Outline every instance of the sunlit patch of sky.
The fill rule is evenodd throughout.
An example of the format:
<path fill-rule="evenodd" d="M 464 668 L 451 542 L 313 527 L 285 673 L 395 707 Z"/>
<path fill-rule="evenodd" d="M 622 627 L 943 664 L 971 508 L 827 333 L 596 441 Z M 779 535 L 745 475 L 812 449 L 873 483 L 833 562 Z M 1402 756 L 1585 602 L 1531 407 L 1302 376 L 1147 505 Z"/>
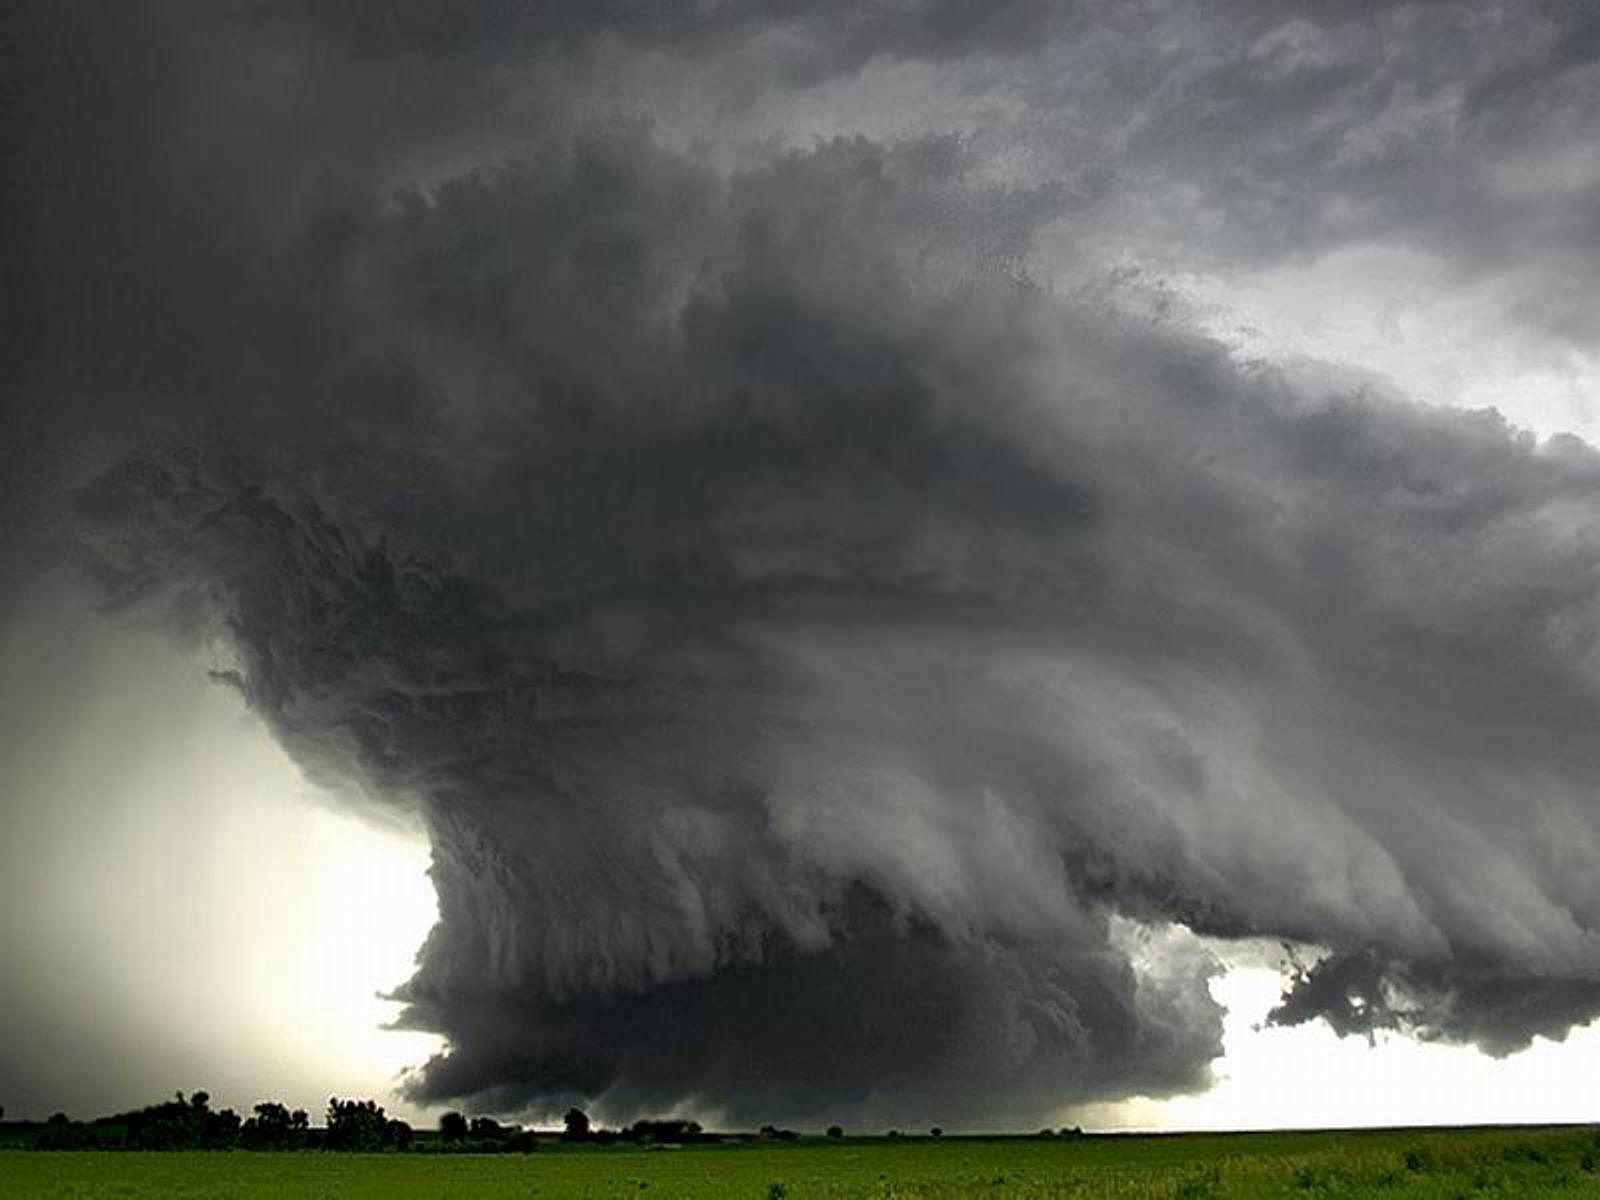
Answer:
<path fill-rule="evenodd" d="M 439 1047 L 434 1035 L 385 1029 L 399 1005 L 380 996 L 410 975 L 413 955 L 436 917 L 423 836 L 365 822 L 310 786 L 232 690 L 208 681 L 206 649 L 179 650 L 158 634 L 116 629 L 92 613 L 42 601 L 9 628 L 0 649 L 0 783 L 7 795 L 0 943 L 13 978 L 29 985 L 0 993 L 0 1015 L 8 1025 L 0 1065 L 14 1085 L 39 1072 L 40 1107 L 84 1114 L 148 1102 L 176 1089 L 205 1088 L 221 1103 L 243 1107 L 274 1096 L 318 1113 L 331 1092 L 380 1096 L 395 1111 L 416 1115 L 392 1094 L 396 1075 Z"/>
<path fill-rule="evenodd" d="M 1202 1094 L 1160 1099 L 1139 1097 L 1062 1112 L 1055 1123 L 1101 1130 L 1201 1130 L 1584 1122 L 1593 1119 L 1600 1076 L 1600 1029 L 1591 1024 L 1575 1030 L 1561 1043 L 1538 1037 L 1526 1051 L 1497 1060 L 1471 1047 L 1423 1041 L 1397 1034 L 1340 1037 L 1320 1020 L 1295 1027 L 1270 1026 L 1265 1017 L 1280 998 L 1281 973 L 1252 954 L 1235 958 L 1227 973 L 1213 981 L 1213 994 L 1226 1008 L 1224 1054 L 1215 1064 L 1216 1085 Z"/>

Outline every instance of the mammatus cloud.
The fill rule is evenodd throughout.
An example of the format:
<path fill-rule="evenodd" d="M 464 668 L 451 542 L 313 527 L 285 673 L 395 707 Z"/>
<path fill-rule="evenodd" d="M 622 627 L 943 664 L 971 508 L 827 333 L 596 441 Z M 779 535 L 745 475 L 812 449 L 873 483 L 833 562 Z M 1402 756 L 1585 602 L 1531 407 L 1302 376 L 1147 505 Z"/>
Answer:
<path fill-rule="evenodd" d="M 1086 219 L 1072 180 L 1016 181 L 971 137 L 838 138 L 722 170 L 633 122 L 571 122 L 526 138 L 515 157 L 385 193 L 390 163 L 318 191 L 324 145 L 288 159 L 289 186 L 224 211 L 199 203 L 215 261 L 172 260 L 181 238 L 147 243 L 138 213 L 124 226 L 184 336 L 113 294 L 116 362 L 34 368 L 38 410 L 98 431 L 65 527 L 105 598 L 222 634 L 238 661 L 226 675 L 309 771 L 418 814 L 431 834 L 441 918 L 402 991 L 408 1023 L 445 1033 L 450 1048 L 410 1081 L 416 1098 L 546 1110 L 578 1097 L 622 1111 L 692 1102 L 737 1116 L 1015 1121 L 1072 1101 L 1202 1087 L 1221 1040 L 1211 957 L 1159 931 L 1293 939 L 1331 952 L 1293 982 L 1276 1019 L 1326 1018 L 1343 1032 L 1390 1025 L 1506 1051 L 1600 1013 L 1596 688 L 1597 455 L 1571 437 L 1535 442 L 1490 413 L 1437 412 L 1336 382 L 1319 387 L 1246 363 L 1083 268 L 1052 289 L 1029 277 L 1029 250 L 1051 222 Z M 446 65 L 428 80 L 464 96 Z"/>

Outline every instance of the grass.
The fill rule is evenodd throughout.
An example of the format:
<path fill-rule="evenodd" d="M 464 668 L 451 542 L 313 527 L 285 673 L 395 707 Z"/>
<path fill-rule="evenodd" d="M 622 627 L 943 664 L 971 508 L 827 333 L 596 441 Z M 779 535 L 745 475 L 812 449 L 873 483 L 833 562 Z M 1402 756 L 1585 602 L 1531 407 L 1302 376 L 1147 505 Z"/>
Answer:
<path fill-rule="evenodd" d="M 482 1156 L 415 1154 L 43 1152 L 0 1150 L 0 1194 L 9 1197 L 135 1198 L 378 1197 L 628 1197 L 640 1200 L 734 1196 L 760 1200 L 861 1197 L 879 1200 L 952 1197 L 1201 1200 L 1212 1197 L 1358 1197 L 1411 1198 L 1600 1196 L 1600 1145 L 1594 1130 L 1571 1128 L 1285 1133 L 1048 1139 L 1041 1138 L 847 1139 L 672 1149 L 549 1147 L 531 1155 Z"/>

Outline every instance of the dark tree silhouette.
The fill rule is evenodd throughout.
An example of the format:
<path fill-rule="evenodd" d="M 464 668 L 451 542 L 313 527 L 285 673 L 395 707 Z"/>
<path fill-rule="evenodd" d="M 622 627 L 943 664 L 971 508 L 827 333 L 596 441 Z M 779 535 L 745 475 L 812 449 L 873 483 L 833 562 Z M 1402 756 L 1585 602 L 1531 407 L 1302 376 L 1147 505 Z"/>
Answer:
<path fill-rule="evenodd" d="M 88 1125 L 70 1120 L 64 1112 L 56 1112 L 50 1117 L 43 1130 L 35 1140 L 35 1146 L 40 1149 L 55 1150 L 72 1150 L 93 1148 L 95 1141 Z"/>
<path fill-rule="evenodd" d="M 832 1125 L 827 1128 L 826 1132 L 826 1136 L 833 1139 L 842 1138 L 843 1134 L 842 1128 L 837 1125 Z"/>
<path fill-rule="evenodd" d="M 290 1149 L 304 1146 L 309 1126 L 308 1113 L 299 1109 L 292 1112 L 281 1102 L 266 1101 L 253 1106 L 255 1115 L 244 1122 L 240 1136 L 241 1144 L 251 1149 Z"/>
<path fill-rule="evenodd" d="M 588 1137 L 590 1133 L 590 1120 L 587 1114 L 581 1109 L 574 1107 L 567 1111 L 564 1117 L 565 1132 L 564 1136 L 570 1140 L 582 1140 Z"/>
<path fill-rule="evenodd" d="M 385 1141 L 386 1145 L 398 1150 L 406 1150 L 411 1147 L 413 1140 L 413 1130 L 409 1123 L 397 1118 L 390 1118 L 385 1128 Z"/>
<path fill-rule="evenodd" d="M 402 1121 L 388 1120 L 383 1108 L 370 1099 L 364 1101 L 330 1098 L 326 1118 L 325 1144 L 329 1149 L 342 1150 L 373 1151 L 392 1147 L 401 1148 L 412 1140 L 410 1126 Z"/>
<path fill-rule="evenodd" d="M 632 1140 L 643 1142 L 682 1143 L 703 1140 L 706 1136 L 700 1122 L 674 1118 L 670 1119 L 640 1119 L 624 1135 Z"/>
<path fill-rule="evenodd" d="M 523 1129 L 518 1129 L 503 1144 L 504 1149 L 524 1153 L 535 1152 L 538 1148 L 537 1137 L 531 1130 Z"/>
<path fill-rule="evenodd" d="M 109 1123 L 121 1125 L 125 1130 L 123 1142 L 128 1148 L 150 1150 L 181 1149 L 225 1149 L 237 1144 L 241 1133 L 241 1120 L 233 1110 L 212 1111 L 209 1107 L 210 1095 L 204 1091 L 196 1091 L 187 1101 L 180 1090 L 173 1100 L 111 1118 Z"/>
<path fill-rule="evenodd" d="M 473 1117 L 468 1128 L 471 1138 L 482 1141 L 503 1141 L 516 1131 L 504 1126 L 491 1117 Z"/>
<path fill-rule="evenodd" d="M 329 1098 L 325 1128 L 311 1129 L 308 1113 L 271 1100 L 255 1104 L 252 1116 L 243 1122 L 231 1109 L 211 1110 L 209 1093 L 198 1091 L 187 1097 L 179 1091 L 172 1100 L 82 1123 L 59 1111 L 40 1127 L 28 1122 L 33 1147 L 44 1150 L 113 1149 L 166 1150 L 221 1149 L 242 1146 L 250 1150 L 277 1151 L 311 1148 L 339 1151 L 409 1150 L 415 1145 L 412 1127 L 405 1121 L 389 1117 L 375 1100 Z M 478 1152 L 530 1152 L 538 1149 L 535 1133 L 482 1116 L 470 1122 L 457 1112 L 441 1118 L 441 1133 L 453 1146 Z M 616 1134 L 588 1134 L 587 1118 L 575 1109 L 582 1121 L 575 1124 L 591 1137 L 615 1139 Z M 694 1122 L 668 1122 L 672 1126 L 700 1133 Z"/>

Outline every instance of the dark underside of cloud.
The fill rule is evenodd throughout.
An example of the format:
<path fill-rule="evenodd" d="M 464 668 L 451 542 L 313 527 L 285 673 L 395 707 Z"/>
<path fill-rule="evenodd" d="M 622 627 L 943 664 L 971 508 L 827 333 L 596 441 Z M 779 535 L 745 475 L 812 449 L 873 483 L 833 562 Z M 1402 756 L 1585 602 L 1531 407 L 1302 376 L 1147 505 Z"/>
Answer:
<path fill-rule="evenodd" d="M 407 1024 L 444 1033 L 450 1048 L 411 1078 L 413 1097 L 547 1111 L 576 1098 L 622 1113 L 692 1103 L 740 1117 L 1024 1120 L 1071 1101 L 1202 1087 L 1221 1040 L 1211 956 L 1161 932 L 1293 939 L 1331 952 L 1290 984 L 1277 1020 L 1325 1018 L 1342 1032 L 1390 1026 L 1506 1052 L 1600 1013 L 1597 635 L 1600 631 L 1600 457 L 1571 437 L 1538 442 L 1488 413 L 1442 412 L 1241 362 L 1120 285 L 1088 276 L 1045 289 L 1025 269 L 1036 234 L 1083 203 L 1073 179 L 1005 179 L 967 138 L 834 139 L 724 169 L 631 120 L 591 121 L 568 74 L 548 93 L 549 122 L 488 164 L 453 165 L 451 124 L 498 88 L 507 55 L 736 55 L 772 38 L 810 64 L 784 84 L 798 89 L 877 59 L 1023 55 L 1032 38 L 1090 38 L 1096 14 L 1014 3 L 975 25 L 962 5 L 814 5 L 728 6 L 431 6 L 223 7 L 189 23 L 126 13 L 93 32 L 67 8 L 27 10 L 33 45 L 71 46 L 95 83 L 64 104 L 44 66 L 23 90 L 32 125 L 9 139 L 35 184 L 20 206 L 31 254 L 13 285 L 27 315 L 6 401 L 8 492 L 27 532 L 4 562 L 7 585 L 49 556 L 72 561 L 109 604 L 226 641 L 235 685 L 307 771 L 367 803 L 414 811 L 431 834 L 440 918 L 401 994 Z M 349 116 L 409 71 L 419 93 L 388 119 Z"/>

